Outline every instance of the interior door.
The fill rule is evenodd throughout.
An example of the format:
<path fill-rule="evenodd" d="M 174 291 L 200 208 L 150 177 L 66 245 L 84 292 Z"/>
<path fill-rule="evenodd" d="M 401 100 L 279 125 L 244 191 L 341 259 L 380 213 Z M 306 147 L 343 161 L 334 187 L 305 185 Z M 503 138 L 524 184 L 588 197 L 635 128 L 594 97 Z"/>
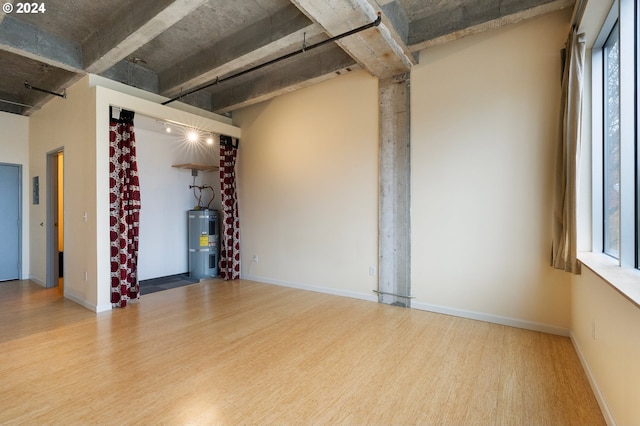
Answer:
<path fill-rule="evenodd" d="M 63 271 L 63 235 L 64 231 L 63 218 L 63 151 L 61 149 L 47 153 L 47 210 L 46 245 L 47 261 L 46 287 L 49 288 L 63 285 L 62 275 Z"/>
<path fill-rule="evenodd" d="M 20 192 L 21 188 L 20 180 L 21 170 L 19 165 L 14 165 L 0 164 L 0 281 L 14 280 L 20 278 L 20 236 L 21 232 L 20 213 Z"/>

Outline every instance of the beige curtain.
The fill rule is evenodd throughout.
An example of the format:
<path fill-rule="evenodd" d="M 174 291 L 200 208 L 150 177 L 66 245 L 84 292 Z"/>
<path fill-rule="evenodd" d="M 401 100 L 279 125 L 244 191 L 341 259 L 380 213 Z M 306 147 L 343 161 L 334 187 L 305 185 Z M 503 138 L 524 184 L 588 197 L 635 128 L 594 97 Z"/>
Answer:
<path fill-rule="evenodd" d="M 580 139 L 583 87 L 583 74 L 585 50 L 584 35 L 578 35 L 574 26 L 569 34 L 564 55 L 564 67 L 562 81 L 561 118 L 560 135 L 556 158 L 552 253 L 552 267 L 576 274 L 580 274 L 580 266 L 577 260 L 577 216 L 576 212 L 580 154 Z"/>

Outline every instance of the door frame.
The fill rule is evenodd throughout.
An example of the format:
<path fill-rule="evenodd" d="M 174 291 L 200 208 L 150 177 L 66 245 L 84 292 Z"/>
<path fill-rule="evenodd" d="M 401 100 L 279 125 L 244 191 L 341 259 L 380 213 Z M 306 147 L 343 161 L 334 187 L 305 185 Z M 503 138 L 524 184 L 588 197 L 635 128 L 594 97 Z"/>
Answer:
<path fill-rule="evenodd" d="M 50 288 L 58 286 L 59 270 L 59 260 L 57 224 L 59 220 L 58 213 L 58 206 L 59 202 L 58 193 L 58 157 L 60 153 L 64 153 L 64 148 L 60 147 L 51 151 L 47 152 L 46 171 L 47 180 L 46 185 L 46 198 L 47 202 L 46 211 L 46 281 L 46 288 Z"/>
<path fill-rule="evenodd" d="M 22 165 L 20 164 L 0 162 L 0 166 L 9 166 L 18 168 L 18 234 L 18 280 L 22 280 L 22 251 L 23 243 L 22 245 L 23 225 L 23 210 L 22 206 L 23 196 Z"/>

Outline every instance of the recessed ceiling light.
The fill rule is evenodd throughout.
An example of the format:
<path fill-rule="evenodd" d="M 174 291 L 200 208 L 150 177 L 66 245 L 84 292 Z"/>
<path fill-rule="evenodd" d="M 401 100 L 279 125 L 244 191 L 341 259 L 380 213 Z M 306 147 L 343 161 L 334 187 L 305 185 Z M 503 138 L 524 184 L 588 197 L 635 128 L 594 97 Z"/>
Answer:
<path fill-rule="evenodd" d="M 196 131 L 192 130 L 188 132 L 187 136 L 187 140 L 190 142 L 197 142 L 198 140 L 198 135 Z"/>
<path fill-rule="evenodd" d="M 213 142 L 213 137 L 211 136 L 209 136 L 206 141 L 207 144 L 209 145 L 213 145 L 214 141 Z"/>

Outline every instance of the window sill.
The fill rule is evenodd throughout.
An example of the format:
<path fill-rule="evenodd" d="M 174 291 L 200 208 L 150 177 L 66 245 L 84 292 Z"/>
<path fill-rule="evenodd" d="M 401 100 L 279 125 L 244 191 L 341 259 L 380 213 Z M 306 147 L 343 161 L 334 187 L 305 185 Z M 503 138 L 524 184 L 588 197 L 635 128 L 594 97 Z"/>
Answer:
<path fill-rule="evenodd" d="M 640 270 L 620 267 L 616 260 L 604 254 L 589 252 L 579 252 L 578 258 L 582 265 L 588 268 L 601 278 L 622 295 L 638 307 L 640 307 Z"/>

